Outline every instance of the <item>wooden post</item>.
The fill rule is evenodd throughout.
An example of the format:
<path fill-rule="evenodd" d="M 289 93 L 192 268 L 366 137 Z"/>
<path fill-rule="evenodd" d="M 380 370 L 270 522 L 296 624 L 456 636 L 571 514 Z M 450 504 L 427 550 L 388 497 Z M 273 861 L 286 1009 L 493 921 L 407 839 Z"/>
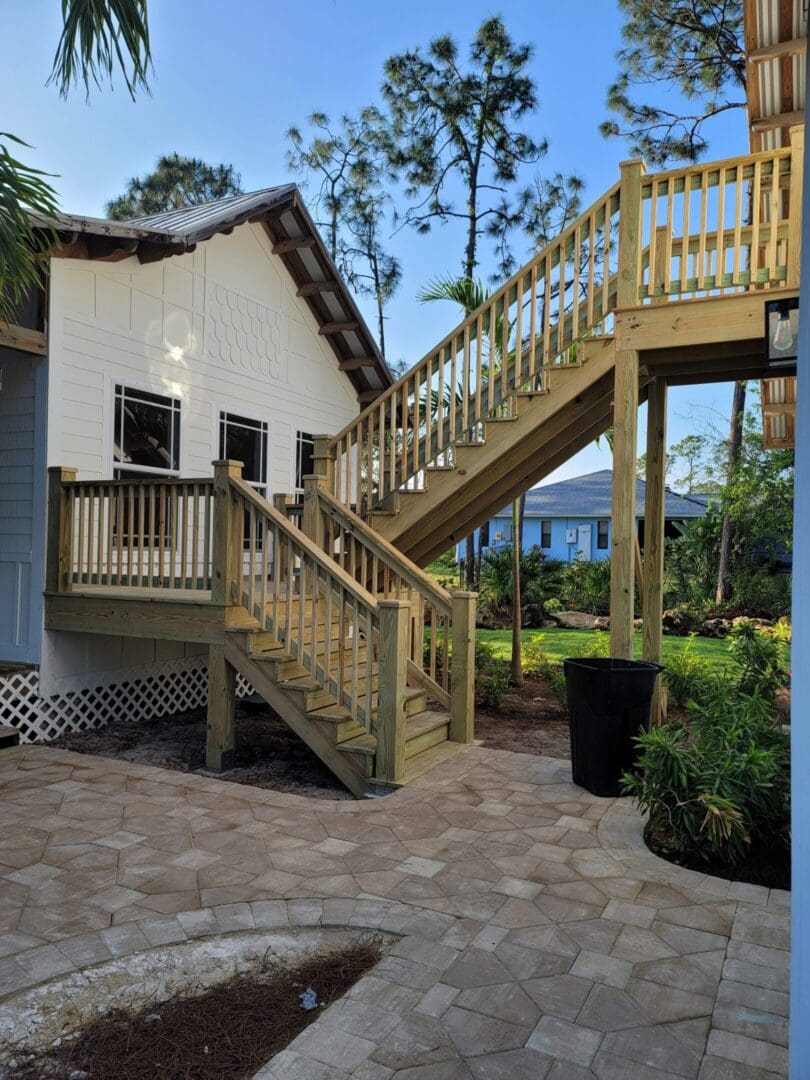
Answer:
<path fill-rule="evenodd" d="M 466 744 L 472 743 L 474 738 L 475 645 L 476 613 L 477 593 L 458 591 L 452 595 L 452 641 L 450 727 L 450 740 Z"/>
<path fill-rule="evenodd" d="M 400 600 L 384 600 L 379 602 L 380 641 L 378 710 L 376 733 L 376 777 L 390 783 L 402 782 L 405 774 L 405 694 L 407 682 L 408 636 L 410 603 Z"/>
<path fill-rule="evenodd" d="M 304 476 L 304 496 L 302 526 L 302 531 L 318 546 L 319 550 L 325 550 L 326 540 L 326 533 L 324 516 L 320 503 L 319 492 L 327 490 L 327 477 L 320 475 Z"/>
<path fill-rule="evenodd" d="M 667 389 L 665 381 L 659 378 L 648 385 L 647 422 L 644 549 L 642 603 L 643 631 L 642 659 L 660 664 L 662 656 L 662 634 L 665 510 L 666 423 Z M 665 714 L 659 678 L 656 682 L 651 713 L 651 722 L 658 725 Z"/>
<path fill-rule="evenodd" d="M 634 570 L 636 534 L 636 472 L 639 359 L 637 350 L 621 348 L 617 341 L 615 364 L 613 476 L 612 483 L 611 622 L 611 655 L 617 658 L 631 659 L 633 654 L 634 590 Z M 639 302 L 642 220 L 641 180 L 646 168 L 641 160 L 622 162 L 621 171 L 617 299 L 617 309 L 637 307 Z"/>
<path fill-rule="evenodd" d="M 334 459 L 329 447 L 331 437 L 327 435 L 318 435 L 313 437 L 314 446 L 313 455 L 313 472 L 317 475 L 323 477 L 326 485 L 324 489 L 331 494 L 335 494 L 335 486 Z"/>
<path fill-rule="evenodd" d="M 225 658 L 224 646 L 211 644 L 208 651 L 208 688 L 207 713 L 206 767 L 213 770 L 222 771 L 233 767 L 234 752 L 235 687 L 236 671 Z"/>
<path fill-rule="evenodd" d="M 789 219 L 787 286 L 799 289 L 800 281 L 801 255 L 802 215 L 804 140 L 804 125 L 790 127 L 791 165 L 788 211 Z"/>
<path fill-rule="evenodd" d="M 50 467 L 48 471 L 48 496 L 45 587 L 47 592 L 66 592 L 72 590 L 71 569 L 72 525 L 70 505 L 64 483 L 75 481 L 77 477 L 76 468 Z"/>
<path fill-rule="evenodd" d="M 230 478 L 241 478 L 243 463 L 236 461 L 218 460 L 213 462 L 214 472 L 214 517 L 212 543 L 212 603 L 233 607 L 241 602 L 241 587 L 244 538 L 244 514 L 233 498 L 230 486 Z"/>

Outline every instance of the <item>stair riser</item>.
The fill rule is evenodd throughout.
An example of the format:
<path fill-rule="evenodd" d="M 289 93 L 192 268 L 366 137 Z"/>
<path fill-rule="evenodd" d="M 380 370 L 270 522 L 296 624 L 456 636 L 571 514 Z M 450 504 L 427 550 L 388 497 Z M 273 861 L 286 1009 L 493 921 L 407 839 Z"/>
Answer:
<path fill-rule="evenodd" d="M 426 695 L 423 691 L 422 693 L 406 697 L 405 702 L 405 713 L 406 717 L 413 717 L 425 711 L 426 707 Z"/>
<path fill-rule="evenodd" d="M 412 757 L 421 752 L 449 739 L 449 722 L 426 732 L 425 732 L 413 739 L 406 741 L 405 752 L 406 759 Z"/>

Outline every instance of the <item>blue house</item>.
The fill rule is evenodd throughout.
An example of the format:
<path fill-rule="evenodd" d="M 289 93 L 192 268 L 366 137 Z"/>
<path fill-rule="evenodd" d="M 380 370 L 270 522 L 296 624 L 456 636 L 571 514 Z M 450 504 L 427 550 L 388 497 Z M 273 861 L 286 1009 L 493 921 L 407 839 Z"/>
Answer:
<path fill-rule="evenodd" d="M 539 546 L 548 557 L 570 562 L 576 559 L 597 560 L 609 557 L 611 548 L 612 470 L 602 470 L 531 490 L 526 495 L 523 535 L 523 549 Z M 678 523 L 705 515 L 708 502 L 707 495 L 680 495 L 667 489 L 665 507 L 667 536 L 675 536 L 679 534 Z M 485 551 L 512 544 L 512 519 L 511 506 L 492 518 L 476 535 L 476 547 L 481 542 Z M 640 541 L 643 547 L 643 520 L 645 509 L 645 483 L 640 478 L 637 482 L 637 512 Z M 463 559 L 465 545 L 459 544 L 456 557 Z"/>

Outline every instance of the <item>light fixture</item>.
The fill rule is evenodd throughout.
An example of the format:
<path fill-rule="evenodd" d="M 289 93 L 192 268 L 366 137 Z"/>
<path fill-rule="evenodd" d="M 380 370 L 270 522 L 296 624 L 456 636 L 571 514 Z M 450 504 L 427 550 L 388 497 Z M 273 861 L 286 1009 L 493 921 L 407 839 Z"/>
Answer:
<path fill-rule="evenodd" d="M 797 362 L 799 301 L 797 297 L 788 299 L 769 300 L 765 302 L 765 362 L 767 367 L 772 368 L 795 367 Z"/>

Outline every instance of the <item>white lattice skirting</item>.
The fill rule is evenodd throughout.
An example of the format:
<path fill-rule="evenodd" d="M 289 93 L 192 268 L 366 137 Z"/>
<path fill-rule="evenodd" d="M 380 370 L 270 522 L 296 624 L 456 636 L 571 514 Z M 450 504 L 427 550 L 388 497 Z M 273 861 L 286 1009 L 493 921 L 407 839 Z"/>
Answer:
<path fill-rule="evenodd" d="M 78 687 L 45 697 L 39 694 L 39 672 L 35 669 L 0 676 L 0 723 L 18 728 L 22 742 L 50 741 L 67 732 L 79 732 L 104 726 L 112 721 L 138 722 L 175 714 L 204 706 L 207 698 L 207 666 L 203 655 L 149 665 L 126 673 L 116 673 L 115 682 L 99 676 L 99 685 Z M 252 687 L 239 675 L 236 690 L 239 697 L 252 693 Z"/>

